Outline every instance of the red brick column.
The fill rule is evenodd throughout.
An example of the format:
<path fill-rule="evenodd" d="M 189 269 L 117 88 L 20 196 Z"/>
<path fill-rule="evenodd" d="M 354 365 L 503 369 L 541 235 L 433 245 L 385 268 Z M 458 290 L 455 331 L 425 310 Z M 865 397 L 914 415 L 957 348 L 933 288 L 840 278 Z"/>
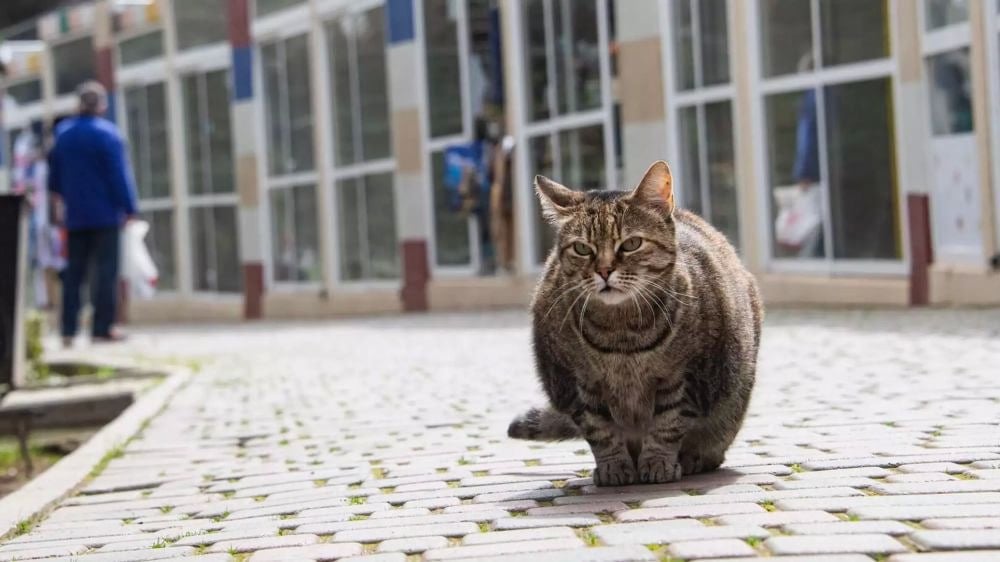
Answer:
<path fill-rule="evenodd" d="M 927 306 L 930 302 L 930 287 L 929 272 L 930 266 L 933 262 L 933 248 L 931 234 L 929 199 L 928 194 L 908 194 L 907 199 L 907 209 L 909 228 L 910 262 L 910 306 Z"/>

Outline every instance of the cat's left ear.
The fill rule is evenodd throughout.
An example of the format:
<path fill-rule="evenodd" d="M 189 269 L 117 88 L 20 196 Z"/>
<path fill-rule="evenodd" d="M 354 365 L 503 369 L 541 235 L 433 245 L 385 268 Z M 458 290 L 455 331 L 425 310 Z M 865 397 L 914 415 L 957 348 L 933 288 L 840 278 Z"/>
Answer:
<path fill-rule="evenodd" d="M 569 218 L 573 208 L 583 202 L 584 196 L 581 192 L 575 191 L 560 184 L 544 176 L 536 175 L 534 183 L 545 218 L 551 223 L 558 226 L 565 222 Z"/>
<path fill-rule="evenodd" d="M 669 214 L 673 214 L 675 207 L 675 201 L 673 187 L 672 175 L 669 165 L 662 160 L 653 163 L 646 172 L 643 178 L 630 196 L 633 200 L 649 203 L 658 203 L 666 206 Z"/>

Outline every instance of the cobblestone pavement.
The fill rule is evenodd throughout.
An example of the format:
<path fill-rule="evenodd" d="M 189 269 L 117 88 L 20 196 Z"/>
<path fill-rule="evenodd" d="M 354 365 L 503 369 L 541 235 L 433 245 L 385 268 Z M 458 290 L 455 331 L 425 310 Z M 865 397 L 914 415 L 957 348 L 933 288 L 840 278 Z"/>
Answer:
<path fill-rule="evenodd" d="M 508 441 L 504 430 L 513 415 L 542 400 L 532 372 L 526 316 L 514 313 L 369 319 L 333 323 L 148 329 L 114 352 L 138 358 L 198 358 L 203 368 L 95 478 L 28 532 L 0 546 L 0 561 L 42 558 L 88 562 L 176 559 L 203 561 L 352 560 L 360 556 L 371 562 L 462 561 L 617 562 L 668 560 L 725 560 L 759 557 L 802 562 L 869 562 L 998 561 L 1000 552 L 1000 312 L 772 312 L 768 321 L 751 415 L 723 470 L 665 485 L 596 490 L 588 477 L 593 461 L 583 442 L 540 444 Z"/>

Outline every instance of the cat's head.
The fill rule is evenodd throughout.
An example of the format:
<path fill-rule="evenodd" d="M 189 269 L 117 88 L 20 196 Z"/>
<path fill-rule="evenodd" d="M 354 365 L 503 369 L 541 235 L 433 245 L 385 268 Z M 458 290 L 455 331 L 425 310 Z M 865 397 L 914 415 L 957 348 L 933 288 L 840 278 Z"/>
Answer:
<path fill-rule="evenodd" d="M 675 206 L 671 170 L 665 162 L 659 161 L 652 165 L 636 188 L 631 191 L 575 191 L 542 176 L 536 176 L 535 184 L 544 215 L 559 231 L 550 267 L 558 267 L 562 285 L 590 294 L 606 306 L 614 306 L 627 302 L 647 302 L 661 293 L 665 277 L 672 272 L 676 257 L 675 223 L 673 217 Z"/>

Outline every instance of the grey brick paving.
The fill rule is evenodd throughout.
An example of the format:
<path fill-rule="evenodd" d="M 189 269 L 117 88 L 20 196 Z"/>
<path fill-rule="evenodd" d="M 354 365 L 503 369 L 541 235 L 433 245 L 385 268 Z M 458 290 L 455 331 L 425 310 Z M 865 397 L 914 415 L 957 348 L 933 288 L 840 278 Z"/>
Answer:
<path fill-rule="evenodd" d="M 1000 359 L 1000 310 L 906 312 L 770 312 L 764 335 L 757 386 L 746 423 L 721 470 L 665 485 L 596 489 L 589 476 L 594 464 L 584 442 L 534 443 L 509 441 L 504 433 L 511 416 L 542 400 L 533 375 L 526 315 L 515 313 L 387 318 L 320 323 L 138 329 L 129 344 L 99 350 L 135 360 L 196 362 L 200 371 L 103 471 L 27 533 L 0 544 L 0 559 L 96 562 L 167 560 L 221 562 L 237 551 L 253 562 L 312 560 L 519 562 L 653 562 L 668 556 L 688 561 L 869 562 L 889 556 L 891 562 L 974 562 L 1000 560 L 1000 383 L 995 375 Z"/>

